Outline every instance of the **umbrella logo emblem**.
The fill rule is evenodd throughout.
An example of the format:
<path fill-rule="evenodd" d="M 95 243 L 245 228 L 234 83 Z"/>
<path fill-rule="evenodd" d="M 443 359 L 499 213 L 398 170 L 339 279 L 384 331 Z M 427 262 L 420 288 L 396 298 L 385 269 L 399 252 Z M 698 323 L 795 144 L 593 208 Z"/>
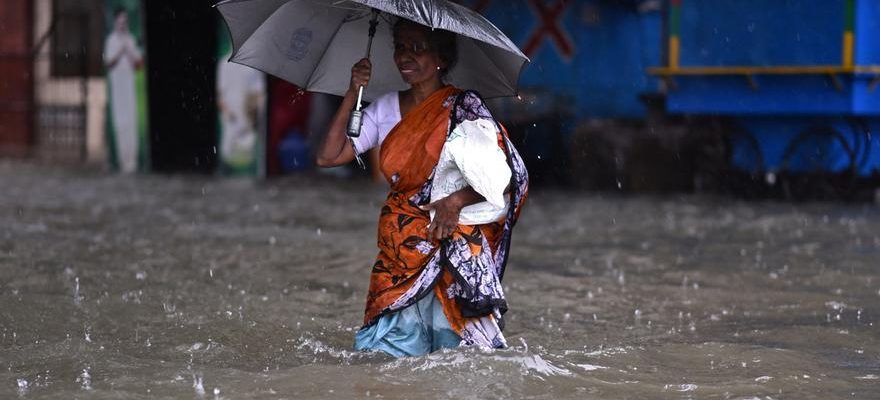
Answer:
<path fill-rule="evenodd" d="M 299 28 L 293 33 L 288 50 L 286 55 L 289 60 L 298 62 L 304 59 L 309 54 L 309 46 L 312 40 L 313 35 L 311 30 L 306 28 Z"/>

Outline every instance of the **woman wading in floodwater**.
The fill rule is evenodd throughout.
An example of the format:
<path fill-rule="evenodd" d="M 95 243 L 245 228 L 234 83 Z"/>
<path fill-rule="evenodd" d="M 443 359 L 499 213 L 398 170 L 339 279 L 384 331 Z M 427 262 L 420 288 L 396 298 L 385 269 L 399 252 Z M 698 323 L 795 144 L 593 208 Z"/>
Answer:
<path fill-rule="evenodd" d="M 507 308 L 501 282 L 508 255 L 511 231 L 527 194 L 528 178 L 522 160 L 477 93 L 443 84 L 443 78 L 456 63 L 456 39 L 454 34 L 401 19 L 394 25 L 394 61 L 409 90 L 384 94 L 365 109 L 361 135 L 354 139 L 354 150 L 345 135 L 348 116 L 356 100 L 358 87 L 368 85 L 372 66 L 367 58 L 353 65 L 350 86 L 317 154 L 317 165 L 326 167 L 348 164 L 358 154 L 380 145 L 380 170 L 390 185 L 390 192 L 381 210 L 378 231 L 379 253 L 372 269 L 363 326 L 356 335 L 355 348 L 359 350 L 379 350 L 394 356 L 423 355 L 444 347 L 472 345 L 506 348 L 501 319 Z"/>

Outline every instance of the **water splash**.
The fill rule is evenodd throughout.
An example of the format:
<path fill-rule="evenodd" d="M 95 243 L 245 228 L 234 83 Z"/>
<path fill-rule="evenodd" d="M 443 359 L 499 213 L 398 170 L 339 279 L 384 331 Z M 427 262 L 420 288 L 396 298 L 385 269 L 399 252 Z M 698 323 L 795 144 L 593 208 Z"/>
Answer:
<path fill-rule="evenodd" d="M 93 389 L 92 386 L 92 378 L 90 374 L 90 367 L 86 366 L 76 380 L 76 382 L 80 383 L 81 389 L 89 391 Z"/>
<path fill-rule="evenodd" d="M 325 355 L 342 363 L 347 364 L 360 357 L 369 357 L 371 353 L 366 353 L 340 349 L 330 346 L 315 338 L 309 335 L 307 336 L 302 336 L 297 339 L 296 350 L 310 353 L 316 356 L 321 355 Z"/>
<path fill-rule="evenodd" d="M 199 374 L 194 374 L 192 375 L 193 379 L 193 383 L 192 386 L 196 394 L 196 395 L 201 396 L 200 397 L 205 395 L 205 390 L 203 384 L 203 377 Z"/>
<path fill-rule="evenodd" d="M 573 365 L 568 363 L 564 365 L 553 362 L 547 358 L 555 358 L 549 354 L 541 354 L 529 353 L 523 348 L 515 347 L 503 350 L 475 347 L 466 347 L 454 349 L 446 349 L 421 357 L 395 359 L 381 368 L 382 371 L 405 371 L 437 373 L 443 371 L 479 371 L 486 374 L 488 370 L 511 369 L 519 370 L 519 374 L 524 377 L 529 377 L 543 381 L 548 377 L 557 376 L 570 376 L 575 375 L 567 368 Z"/>
<path fill-rule="evenodd" d="M 670 390 L 680 392 L 690 392 L 695 391 L 699 386 L 695 384 L 668 384 L 664 386 L 664 390 Z"/>
<path fill-rule="evenodd" d="M 16 380 L 17 385 L 17 389 L 19 396 L 23 396 L 27 394 L 29 386 L 29 384 L 28 380 L 23 378 L 20 378 Z"/>
<path fill-rule="evenodd" d="M 588 372 L 593 371 L 604 369 L 608 369 L 608 367 L 598 365 L 588 364 L 574 364 L 577 366 L 583 369 Z"/>

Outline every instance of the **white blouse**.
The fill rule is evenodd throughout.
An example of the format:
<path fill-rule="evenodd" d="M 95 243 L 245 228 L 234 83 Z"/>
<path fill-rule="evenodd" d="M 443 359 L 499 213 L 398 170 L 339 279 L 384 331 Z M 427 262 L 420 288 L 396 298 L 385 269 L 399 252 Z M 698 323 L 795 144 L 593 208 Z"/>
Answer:
<path fill-rule="evenodd" d="M 505 216 L 509 200 L 504 191 L 510 182 L 511 174 L 504 152 L 497 144 L 497 127 L 494 120 L 478 119 L 473 121 L 464 121 L 458 125 L 454 131 L 448 134 L 435 169 L 431 192 L 431 201 L 435 202 L 465 187 L 470 186 L 487 200 L 462 208 L 460 215 L 459 224 L 472 225 L 494 222 Z M 360 136 L 354 139 L 355 150 L 360 154 L 374 147 L 380 146 L 389 133 L 401 119 L 398 92 L 392 92 L 382 96 L 365 108 Z M 435 212 L 431 210 L 431 217 L 433 221 Z"/>
<path fill-rule="evenodd" d="M 388 134 L 401 119 L 398 92 L 394 91 L 383 95 L 374 101 L 364 109 L 360 136 L 353 139 L 356 152 L 362 154 L 372 148 L 380 146 Z"/>

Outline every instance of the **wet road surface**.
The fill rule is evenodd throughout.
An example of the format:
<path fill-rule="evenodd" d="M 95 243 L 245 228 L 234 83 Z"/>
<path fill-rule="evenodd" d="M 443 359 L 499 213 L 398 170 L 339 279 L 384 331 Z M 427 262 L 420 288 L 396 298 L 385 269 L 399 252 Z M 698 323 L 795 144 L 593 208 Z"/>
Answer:
<path fill-rule="evenodd" d="M 505 285 L 510 305 L 506 329 L 510 350 L 455 349 L 402 360 L 351 351 L 353 336 L 361 321 L 369 271 L 375 254 L 375 226 L 386 189 L 368 182 L 313 175 L 262 182 L 194 176 L 123 176 L 2 161 L 0 173 L 0 398 L 201 399 L 387 398 L 535 398 L 786 399 L 880 399 L 880 211 L 872 204 L 750 202 L 703 196 L 619 196 L 535 189 L 516 230 Z"/>

